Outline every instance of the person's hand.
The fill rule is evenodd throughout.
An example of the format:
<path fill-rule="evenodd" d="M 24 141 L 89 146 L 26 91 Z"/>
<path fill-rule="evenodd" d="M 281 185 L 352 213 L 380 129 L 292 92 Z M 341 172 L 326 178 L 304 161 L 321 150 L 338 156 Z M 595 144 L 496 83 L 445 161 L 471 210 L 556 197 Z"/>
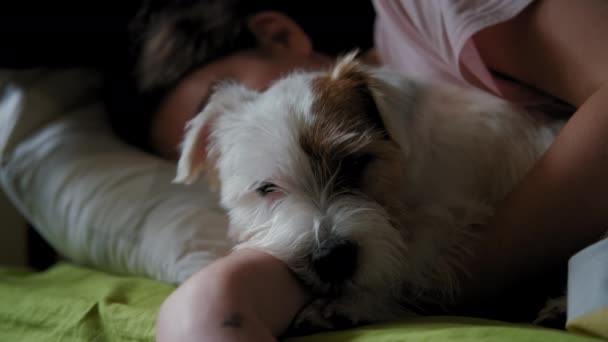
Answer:
<path fill-rule="evenodd" d="M 160 342 L 169 341 L 273 341 L 286 330 L 296 314 L 308 299 L 308 295 L 282 262 L 267 254 L 253 250 L 240 250 L 220 259 L 192 276 L 170 295 L 161 306 L 157 321 L 156 340 Z"/>

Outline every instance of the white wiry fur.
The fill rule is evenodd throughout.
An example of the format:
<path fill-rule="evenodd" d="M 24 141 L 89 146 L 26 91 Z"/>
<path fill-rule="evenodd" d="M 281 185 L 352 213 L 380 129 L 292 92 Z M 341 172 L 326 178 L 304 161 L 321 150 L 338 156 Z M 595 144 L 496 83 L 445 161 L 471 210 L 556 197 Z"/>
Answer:
<path fill-rule="evenodd" d="M 204 167 L 219 177 L 221 203 L 229 214 L 231 236 L 239 243 L 237 248 L 250 247 L 267 251 L 287 263 L 318 297 L 300 316 L 299 320 L 330 327 L 332 318 L 340 317 L 354 323 L 391 319 L 428 304 L 451 303 L 459 299 L 456 272 L 466 272 L 460 258 L 497 203 L 528 170 L 551 143 L 559 125 L 532 118 L 499 99 L 477 91 L 414 81 L 383 70 L 362 67 L 349 56 L 328 73 L 294 73 L 276 82 L 264 92 L 256 93 L 235 84 L 224 85 L 214 93 L 207 108 L 189 123 L 178 168 L 177 182 L 191 182 Z M 335 81 L 353 71 L 366 77 L 366 84 L 389 137 L 388 141 L 376 138 L 371 130 L 347 133 L 337 130 L 325 138 L 329 143 L 358 150 L 373 149 L 377 154 L 361 174 L 362 187 L 356 191 L 335 190 L 337 170 L 327 170 L 332 177 L 322 180 L 313 165 L 315 160 L 302 147 L 301 136 L 320 120 L 317 103 L 321 96 L 315 80 L 328 75 Z M 339 282 L 323 281 L 311 261 L 311 255 L 331 239 L 349 240 L 358 247 L 354 273 Z M 273 191 L 267 195 L 260 193 L 260 185 L 273 183 Z"/>

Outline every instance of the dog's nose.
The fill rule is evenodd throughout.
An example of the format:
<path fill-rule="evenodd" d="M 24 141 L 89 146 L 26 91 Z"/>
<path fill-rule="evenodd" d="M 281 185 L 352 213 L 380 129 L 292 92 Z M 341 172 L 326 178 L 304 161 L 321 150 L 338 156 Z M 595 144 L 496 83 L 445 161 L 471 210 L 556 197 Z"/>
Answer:
<path fill-rule="evenodd" d="M 325 282 L 334 283 L 343 281 L 351 277 L 355 272 L 357 265 L 358 248 L 357 244 L 349 240 L 339 239 L 332 239 L 326 241 L 317 249 L 312 254 L 312 265 L 321 281 Z"/>

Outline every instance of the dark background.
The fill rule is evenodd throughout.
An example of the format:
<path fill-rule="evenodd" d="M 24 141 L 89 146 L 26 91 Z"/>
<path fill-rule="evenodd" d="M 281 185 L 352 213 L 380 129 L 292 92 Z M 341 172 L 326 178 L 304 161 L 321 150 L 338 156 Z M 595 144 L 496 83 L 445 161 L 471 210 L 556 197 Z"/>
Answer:
<path fill-rule="evenodd" d="M 38 66 L 54 67 L 83 66 L 106 68 L 122 66 L 128 53 L 127 25 L 140 1 L 132 0 L 108 1 L 90 0 L 75 1 L 57 0 L 1 0 L 0 5 L 0 67 L 20 68 Z"/>

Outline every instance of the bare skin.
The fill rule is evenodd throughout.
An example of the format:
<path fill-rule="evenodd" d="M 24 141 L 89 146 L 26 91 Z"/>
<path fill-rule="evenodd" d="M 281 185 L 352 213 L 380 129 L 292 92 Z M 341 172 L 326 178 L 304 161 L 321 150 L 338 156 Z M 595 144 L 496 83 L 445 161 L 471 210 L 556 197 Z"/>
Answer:
<path fill-rule="evenodd" d="M 475 38 L 480 52 L 491 68 L 555 96 L 578 107 L 550 149 L 525 178 L 504 200 L 492 220 L 477 254 L 484 257 L 470 261 L 480 269 L 472 280 L 472 289 L 483 289 L 487 292 L 503 290 L 498 286 L 488 287 L 483 285 L 486 281 L 507 286 L 520 278 L 532 276 L 542 270 L 564 264 L 571 255 L 600 238 L 607 228 L 608 214 L 608 180 L 605 176 L 608 169 L 608 49 L 608 23 L 605 19 L 608 14 L 608 3 L 598 0 L 575 2 L 564 0 L 538 1 L 513 20 L 497 25 L 479 33 Z M 564 25 L 566 19 L 571 25 Z"/>
<path fill-rule="evenodd" d="M 240 250 L 220 259 L 192 276 L 167 298 L 161 307 L 157 322 L 157 341 L 272 341 L 286 330 L 297 312 L 308 301 L 308 295 L 283 263 L 267 254 L 253 250 Z"/>
<path fill-rule="evenodd" d="M 601 0 L 574 1 L 568 0 L 538 0 L 514 19 L 481 31 L 474 38 L 482 57 L 492 69 L 572 104 L 578 108 L 550 149 L 499 207 L 472 258 L 466 261 L 470 275 L 462 277 L 463 288 L 473 300 L 481 302 L 499 294 L 517 281 L 564 263 L 572 254 L 598 239 L 606 229 L 608 218 L 608 139 L 608 20 L 608 2 Z M 203 270 L 177 289 L 162 307 L 158 322 L 158 341 L 181 340 L 170 337 L 182 336 L 201 341 L 213 336 L 219 341 L 272 340 L 273 336 L 279 336 L 306 300 L 307 296 L 283 265 L 275 259 L 260 257 L 248 264 L 245 256 L 234 253 Z M 196 106 L 210 90 L 208 86 L 199 89 L 194 85 L 196 96 L 178 89 L 170 95 L 159 113 L 152 135 L 159 148 L 169 158 L 176 158 L 174 147 L 185 121 L 196 113 Z M 289 54 L 281 58 L 299 56 L 292 68 L 315 60 L 320 68 L 326 59 L 315 53 L 309 45 L 299 45 L 295 51 L 290 44 L 268 45 L 269 41 L 260 40 L 261 51 Z M 303 42 L 301 33 L 288 28 L 288 42 Z M 213 303 L 208 311 L 195 305 L 197 297 Z M 247 282 L 226 283 L 222 279 L 240 279 L 241 274 L 247 277 Z M 167 330 L 170 321 L 189 323 Z M 172 133 L 165 130 L 171 122 L 181 130 Z M 178 121 L 174 122 L 175 113 L 171 108 L 181 108 Z M 177 319 L 169 313 L 183 311 Z M 279 301 L 269 294 L 279 294 Z M 222 277 L 211 277 L 217 271 Z M 252 335 L 242 333 L 247 328 Z"/>

